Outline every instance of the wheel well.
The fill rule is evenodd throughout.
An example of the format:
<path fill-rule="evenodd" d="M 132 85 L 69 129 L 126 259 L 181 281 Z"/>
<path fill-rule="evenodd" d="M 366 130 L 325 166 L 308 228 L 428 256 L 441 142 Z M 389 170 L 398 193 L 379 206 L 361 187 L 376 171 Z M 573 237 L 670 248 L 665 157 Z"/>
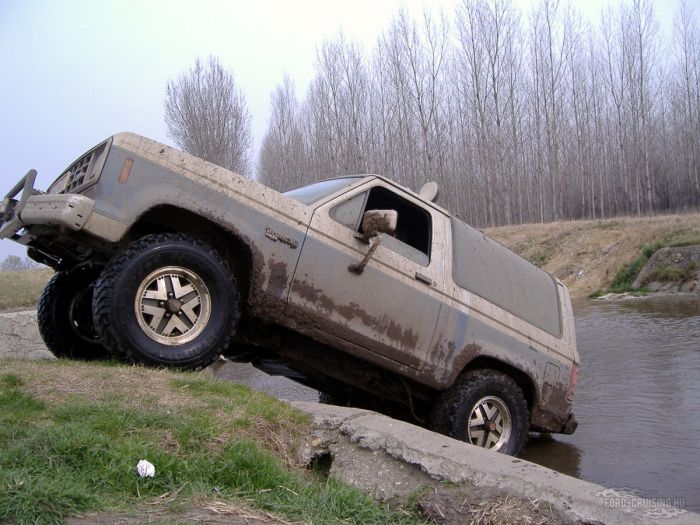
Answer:
<path fill-rule="evenodd" d="M 482 369 L 492 369 L 503 373 L 511 377 L 522 390 L 527 403 L 528 409 L 531 414 L 535 401 L 535 386 L 533 380 L 525 373 L 514 367 L 496 359 L 488 357 L 478 357 L 469 363 L 465 370 Z"/>
<path fill-rule="evenodd" d="M 168 205 L 153 208 L 143 214 L 131 228 L 125 238 L 129 243 L 148 234 L 169 232 L 182 233 L 205 242 L 222 255 L 228 263 L 234 274 L 240 287 L 242 304 L 246 304 L 249 290 L 252 270 L 252 253 L 249 246 L 239 237 L 235 233 L 225 229 L 214 222 L 187 210 Z"/>

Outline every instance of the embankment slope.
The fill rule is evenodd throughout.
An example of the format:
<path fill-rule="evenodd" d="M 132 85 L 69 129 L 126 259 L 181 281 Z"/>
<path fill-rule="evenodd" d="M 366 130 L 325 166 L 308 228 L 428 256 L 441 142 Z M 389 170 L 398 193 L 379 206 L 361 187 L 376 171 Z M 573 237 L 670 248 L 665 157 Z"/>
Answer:
<path fill-rule="evenodd" d="M 623 266 L 639 256 L 641 247 L 660 241 L 689 242 L 700 239 L 700 213 L 681 215 L 672 215 L 636 218 L 619 218 L 591 221 L 564 221 L 542 224 L 530 224 L 488 228 L 484 232 L 525 258 L 561 279 L 569 287 L 572 297 L 585 297 L 597 290 L 608 287 L 616 274 Z"/>

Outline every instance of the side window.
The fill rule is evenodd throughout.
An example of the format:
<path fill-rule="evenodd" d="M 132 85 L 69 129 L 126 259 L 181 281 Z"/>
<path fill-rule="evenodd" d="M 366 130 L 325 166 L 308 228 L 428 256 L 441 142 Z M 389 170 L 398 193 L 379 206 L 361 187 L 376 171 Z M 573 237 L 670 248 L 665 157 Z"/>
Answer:
<path fill-rule="evenodd" d="M 396 210 L 398 214 L 397 226 L 394 238 L 383 234 L 382 245 L 424 266 L 429 265 L 432 233 L 431 217 L 429 212 L 381 186 L 377 186 L 338 205 L 330 210 L 330 216 L 335 220 L 355 231 L 361 232 L 361 218 L 366 211 L 376 209 L 391 209 Z"/>
<path fill-rule="evenodd" d="M 337 205 L 330 210 L 330 214 L 331 218 L 340 223 L 357 232 L 359 226 L 368 192 L 363 192 Z"/>

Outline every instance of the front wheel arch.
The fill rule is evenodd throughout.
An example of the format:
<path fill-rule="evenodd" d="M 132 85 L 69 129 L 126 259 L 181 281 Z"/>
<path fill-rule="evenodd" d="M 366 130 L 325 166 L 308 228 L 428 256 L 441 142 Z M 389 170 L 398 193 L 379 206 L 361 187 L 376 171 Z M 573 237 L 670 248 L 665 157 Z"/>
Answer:
<path fill-rule="evenodd" d="M 225 260 L 235 277 L 240 291 L 242 304 L 247 304 L 247 299 L 250 292 L 254 262 L 253 251 L 241 234 L 188 209 L 169 204 L 160 204 L 145 211 L 130 227 L 124 238 L 124 242 L 134 242 L 148 235 L 168 233 L 179 233 L 196 239 L 210 246 L 216 247 L 218 252 Z"/>

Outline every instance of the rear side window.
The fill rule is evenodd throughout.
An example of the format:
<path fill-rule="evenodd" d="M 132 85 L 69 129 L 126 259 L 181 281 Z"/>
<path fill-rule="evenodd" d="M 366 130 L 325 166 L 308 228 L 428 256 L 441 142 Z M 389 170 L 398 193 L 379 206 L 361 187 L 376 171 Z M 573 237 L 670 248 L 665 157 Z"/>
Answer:
<path fill-rule="evenodd" d="M 552 276 L 538 268 L 479 231 L 452 217 L 453 259 L 453 277 L 458 285 L 556 337 L 561 337 L 561 320 L 559 300 L 556 284 Z"/>

